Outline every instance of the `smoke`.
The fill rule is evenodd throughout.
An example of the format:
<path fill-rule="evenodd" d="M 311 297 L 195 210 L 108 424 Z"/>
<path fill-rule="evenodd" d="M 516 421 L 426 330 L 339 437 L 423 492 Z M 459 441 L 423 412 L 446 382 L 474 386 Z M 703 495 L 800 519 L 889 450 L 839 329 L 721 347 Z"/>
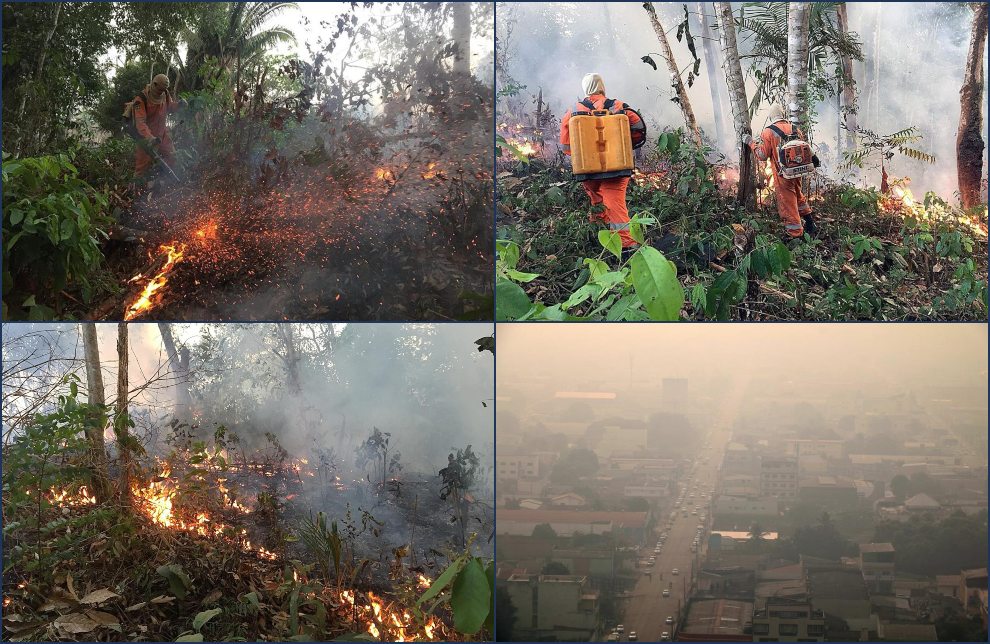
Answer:
<path fill-rule="evenodd" d="M 859 104 L 859 125 L 883 135 L 915 125 L 925 138 L 915 146 L 936 156 L 934 165 L 896 155 L 887 168 L 894 176 L 910 176 L 915 194 L 932 190 L 948 200 L 957 192 L 955 144 L 960 106 L 959 99 L 973 15 L 964 3 L 847 3 L 851 32 L 857 33 L 863 45 L 864 61 L 853 61 Z M 683 119 L 674 98 L 666 65 L 657 54 L 661 47 L 640 3 L 516 3 L 499 5 L 497 27 L 500 48 L 508 50 L 507 75 L 522 85 L 523 111 L 536 111 L 529 99 L 542 88 L 544 100 L 558 118 L 581 98 L 580 78 L 592 70 L 602 74 L 609 95 L 624 101 L 643 113 L 652 132 L 683 126 Z M 818 121 L 813 141 L 824 150 L 823 159 L 835 168 L 839 114 L 834 97 L 816 106 Z M 702 63 L 701 75 L 687 92 L 699 124 L 710 140 L 715 138 L 715 120 L 706 68 Z M 684 71 L 692 60 L 685 40 L 678 43 L 672 28 L 683 19 L 682 3 L 654 3 L 678 63 Z M 701 59 L 705 59 L 697 17 L 692 15 L 692 29 Z M 768 108 L 764 104 L 751 121 L 756 130 L 766 122 Z M 727 102 L 722 108 L 725 132 L 732 133 L 730 108 Z M 865 86 L 866 72 L 875 70 L 880 80 L 874 88 Z M 659 66 L 656 72 L 640 59 L 651 53 Z M 871 186 L 880 183 L 876 172 L 863 177 Z M 733 143 L 721 141 L 715 143 L 724 153 L 733 148 Z M 701 3 L 715 25 L 712 3 Z M 740 38 L 740 54 L 745 55 L 750 43 Z M 753 79 L 747 79 L 747 96 L 753 97 Z M 696 14 L 700 3 L 686 3 L 690 12 Z M 724 94 L 725 77 L 720 72 L 717 80 Z M 984 119 L 983 136 L 987 140 L 987 125 Z M 737 14 L 741 3 L 731 3 Z M 742 60 L 745 75 L 748 61 Z"/>

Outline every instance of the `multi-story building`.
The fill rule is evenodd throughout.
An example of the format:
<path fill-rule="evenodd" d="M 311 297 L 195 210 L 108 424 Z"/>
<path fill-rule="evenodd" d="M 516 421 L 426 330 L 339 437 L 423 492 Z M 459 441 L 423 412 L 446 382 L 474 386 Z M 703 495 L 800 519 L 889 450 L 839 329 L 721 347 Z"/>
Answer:
<path fill-rule="evenodd" d="M 859 562 L 864 581 L 870 594 L 891 594 L 893 590 L 893 584 L 895 577 L 895 549 L 891 543 L 868 543 L 859 545 Z"/>
<path fill-rule="evenodd" d="M 780 597 L 771 597 L 766 599 L 764 605 L 755 609 L 752 620 L 752 629 L 753 641 L 763 642 L 772 641 L 825 641 L 825 615 L 823 611 L 814 609 L 809 601 L 791 599 Z"/>
<path fill-rule="evenodd" d="M 591 587 L 587 577 L 579 575 L 540 575 L 524 573 L 515 573 L 499 583 L 507 589 L 514 611 L 513 639 L 523 641 L 592 641 L 597 634 L 599 621 L 599 593 Z"/>
<path fill-rule="evenodd" d="M 799 471 L 797 457 L 763 455 L 761 459 L 760 468 L 760 495 L 789 500 L 797 498 L 799 487 Z"/>

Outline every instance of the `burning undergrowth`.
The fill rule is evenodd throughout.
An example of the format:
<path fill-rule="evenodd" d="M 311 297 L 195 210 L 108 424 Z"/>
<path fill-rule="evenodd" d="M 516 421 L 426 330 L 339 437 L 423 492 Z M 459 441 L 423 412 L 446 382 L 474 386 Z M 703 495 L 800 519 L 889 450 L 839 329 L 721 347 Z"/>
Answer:
<path fill-rule="evenodd" d="M 120 501 L 98 501 L 90 484 L 70 485 L 32 493 L 51 548 L 61 549 L 56 565 L 40 571 L 28 563 L 5 567 L 4 621 L 5 639 L 171 640 L 181 635 L 206 633 L 208 639 L 283 639 L 295 636 L 320 639 L 358 633 L 384 641 L 459 640 L 443 607 L 428 612 L 417 600 L 466 545 L 456 517 L 464 513 L 477 536 L 473 549 L 490 552 L 488 537 L 494 526 L 489 504 L 477 501 L 464 489 L 454 508 L 446 497 L 450 480 L 433 472 L 405 472 L 388 460 L 378 470 L 375 443 L 368 450 L 368 470 L 346 465 L 331 452 L 319 451 L 310 458 L 291 456 L 271 433 L 264 436 L 264 447 L 250 448 L 221 426 L 206 440 L 198 439 L 199 429 L 174 424 L 166 453 L 129 466 L 129 497 Z M 40 536 L 8 522 L 5 528 L 5 560 L 16 560 L 16 551 Z M 4 489 L 5 516 L 10 516 L 9 493 Z M 210 625 L 198 623 L 205 613 Z"/>
<path fill-rule="evenodd" d="M 271 319 L 275 317 L 353 319 L 374 319 L 469 316 L 478 309 L 478 299 L 490 291 L 490 237 L 479 224 L 490 212 L 490 174 L 469 161 L 426 154 L 396 154 L 367 167 L 347 168 L 287 162 L 278 186 L 239 188 L 222 180 L 212 186 L 176 186 L 168 193 L 135 204 L 129 226 L 148 232 L 136 257 L 123 248 L 122 266 L 134 266 L 126 283 L 124 303 L 115 298 L 97 311 L 100 317 L 190 319 Z"/>
<path fill-rule="evenodd" d="M 695 319 L 983 319 L 986 314 L 986 208 L 964 212 L 932 193 L 917 198 L 911 193 L 908 178 L 889 179 L 881 189 L 861 188 L 816 176 L 808 195 L 819 222 L 815 240 L 778 247 L 780 225 L 773 196 L 772 173 L 759 168 L 754 208 L 739 209 L 734 200 L 739 170 L 731 166 L 713 164 L 687 146 L 670 143 L 675 135 L 666 132 L 637 165 L 626 193 L 630 216 L 646 222 L 645 239 L 676 265 L 678 279 L 685 294 L 679 316 Z M 548 308 L 548 317 L 603 318 L 620 314 L 609 307 L 625 293 L 587 297 L 593 287 L 588 261 L 614 259 L 599 243 L 597 225 L 589 222 L 590 205 L 580 183 L 574 182 L 557 145 L 523 128 L 502 124 L 503 155 L 497 167 L 498 238 L 519 247 L 518 261 L 507 274 L 526 278 L 518 283 L 540 317 L 540 304 Z M 630 319 L 647 319 L 646 312 L 629 309 L 622 313 Z M 536 154 L 517 149 L 520 141 L 533 143 Z M 522 300 L 512 317 L 525 314 L 530 307 Z"/>

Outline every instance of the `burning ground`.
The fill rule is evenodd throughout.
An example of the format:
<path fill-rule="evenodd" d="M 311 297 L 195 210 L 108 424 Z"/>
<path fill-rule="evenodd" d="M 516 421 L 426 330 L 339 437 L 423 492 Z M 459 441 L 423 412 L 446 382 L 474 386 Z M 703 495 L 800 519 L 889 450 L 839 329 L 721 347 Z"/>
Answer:
<path fill-rule="evenodd" d="M 493 516 L 487 457 L 469 445 L 436 450 L 422 443 L 479 438 L 485 427 L 436 430 L 397 406 L 391 413 L 408 417 L 404 427 L 354 427 L 361 415 L 347 406 L 347 421 L 327 421 L 333 401 L 306 402 L 317 384 L 303 374 L 297 394 L 273 393 L 284 401 L 253 408 L 242 392 L 239 408 L 226 413 L 230 426 L 217 422 L 225 403 L 209 367 L 196 358 L 190 378 L 192 406 L 175 409 L 163 418 L 146 394 L 135 394 L 129 410 L 133 446 L 118 436 L 112 441 L 116 405 L 96 406 L 78 397 L 85 384 L 70 370 L 42 410 L 4 428 L 4 639 L 130 641 L 196 640 L 326 640 L 359 635 L 381 641 L 461 640 L 483 628 L 460 615 L 452 580 L 467 568 L 490 559 Z M 46 377 L 16 377 L 24 349 L 42 335 L 68 333 L 57 326 L 54 331 L 36 329 L 5 345 L 5 390 L 18 389 L 20 401 Z M 170 381 L 146 380 L 148 337 L 139 329 L 132 339 L 141 374 L 135 391 L 153 391 Z M 109 448 L 104 466 L 94 466 L 95 453 L 85 428 L 102 428 Z M 337 401 L 359 397 L 365 375 L 350 372 L 349 382 L 337 384 Z M 401 336 L 440 358 L 439 344 L 421 333 Z M 469 362 L 485 361 L 468 342 L 462 348 Z M 338 349 L 337 362 L 342 375 L 353 361 Z M 176 326 L 176 342 L 194 344 L 188 331 Z M 301 364 L 313 360 L 304 343 L 298 345 Z M 446 419 L 466 419 L 447 406 Z M 6 397 L 6 420 L 17 402 Z M 218 400 L 207 404 L 203 392 L 211 390 Z M 369 373 L 387 392 L 393 386 Z M 240 331 L 225 330 L 229 342 Z M 246 351 L 227 344 L 224 352 Z"/>
<path fill-rule="evenodd" d="M 734 199 L 738 170 L 730 165 L 711 162 L 680 145 L 673 153 L 656 145 L 639 162 L 627 194 L 630 216 L 642 219 L 646 241 L 673 262 L 683 293 L 678 317 L 689 319 L 852 319 L 901 320 L 984 319 L 986 314 L 987 208 L 965 213 L 932 193 L 917 198 L 910 189 L 910 179 L 889 177 L 882 187 L 865 189 L 817 176 L 808 195 L 819 222 L 819 236 L 810 243 L 782 245 L 770 174 L 760 171 L 754 205 L 741 210 Z M 534 134 L 516 134 L 505 126 L 505 145 L 497 176 L 498 195 L 497 238 L 520 248 L 515 270 L 525 278 L 516 281 L 529 301 L 517 299 L 515 309 L 499 311 L 506 317 L 617 319 L 650 319 L 641 305 L 611 310 L 625 295 L 589 284 L 593 259 L 605 261 L 612 271 L 629 272 L 628 265 L 604 250 L 597 237 L 599 227 L 589 223 L 590 204 L 580 184 L 575 182 L 555 143 Z M 504 259 L 499 261 L 500 274 L 512 280 Z M 528 149 L 512 145 L 526 142 Z"/>
<path fill-rule="evenodd" d="M 414 146 L 394 147 L 371 141 L 350 136 L 336 144 L 348 158 L 336 162 L 328 157 L 323 143 L 289 157 L 273 151 L 262 160 L 252 182 L 239 184 L 219 171 L 191 185 L 180 184 L 131 204 L 126 226 L 141 231 L 138 249 L 124 243 L 108 256 L 124 282 L 123 297 L 109 298 L 93 314 L 99 319 L 415 319 L 482 315 L 486 295 L 490 297 L 491 235 L 487 222 L 491 205 L 490 146 L 466 138 L 455 147 L 434 137 L 418 139 Z"/>

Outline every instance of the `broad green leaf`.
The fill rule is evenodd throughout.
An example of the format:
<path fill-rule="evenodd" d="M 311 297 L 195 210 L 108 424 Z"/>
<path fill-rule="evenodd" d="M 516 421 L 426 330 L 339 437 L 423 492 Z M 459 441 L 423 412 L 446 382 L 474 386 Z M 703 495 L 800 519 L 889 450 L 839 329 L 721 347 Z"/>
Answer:
<path fill-rule="evenodd" d="M 586 258 L 583 262 L 585 266 L 587 266 L 590 272 L 590 277 L 591 281 L 596 281 L 599 276 L 609 271 L 609 266 L 604 262 L 600 260 L 592 258 Z"/>
<path fill-rule="evenodd" d="M 521 272 L 514 269 L 510 269 L 505 272 L 511 279 L 517 282 L 527 283 L 540 276 L 538 273 L 531 273 Z"/>
<path fill-rule="evenodd" d="M 416 603 L 419 606 L 437 596 L 451 584 L 455 577 L 464 565 L 466 560 L 463 556 L 452 562 L 448 567 L 419 598 Z"/>
<path fill-rule="evenodd" d="M 497 240 L 496 247 L 499 257 L 505 264 L 508 269 L 515 269 L 520 256 L 520 249 L 518 244 L 512 241 L 506 240 Z"/>
<path fill-rule="evenodd" d="M 574 307 L 582 303 L 590 298 L 596 298 L 602 291 L 602 287 L 598 284 L 587 284 L 576 291 L 564 302 L 560 305 L 562 310 L 566 310 Z"/>
<path fill-rule="evenodd" d="M 171 592 L 179 599 L 183 599 L 188 595 L 188 590 L 192 588 L 192 582 L 179 564 L 171 564 L 160 566 L 157 570 L 158 574 L 166 578 L 169 584 Z"/>
<path fill-rule="evenodd" d="M 598 233 L 598 239 L 601 245 L 607 250 L 613 254 L 618 258 L 621 259 L 622 242 L 618 233 L 607 230 L 600 230 Z"/>
<path fill-rule="evenodd" d="M 533 305 L 525 291 L 518 284 L 503 278 L 498 278 L 496 286 L 496 320 L 504 321 L 521 317 L 527 313 Z"/>
<path fill-rule="evenodd" d="M 193 629 L 198 632 L 208 621 L 222 612 L 221 608 L 217 608 L 198 613 L 194 618 L 193 623 Z"/>
<path fill-rule="evenodd" d="M 675 266 L 653 247 L 645 246 L 635 253 L 630 260 L 634 287 L 650 317 L 655 320 L 676 321 L 679 317 L 679 312 L 684 300 L 683 288 L 677 279 Z"/>
<path fill-rule="evenodd" d="M 629 294 L 618 300 L 609 310 L 605 317 L 606 321 L 616 321 L 623 320 L 629 311 L 640 305 L 641 301 L 637 294 Z"/>
<path fill-rule="evenodd" d="M 467 634 L 473 634 L 478 632 L 486 620 L 491 609 L 491 593 L 486 572 L 477 558 L 472 558 L 465 565 L 455 579 L 452 587 L 450 603 L 454 617 L 454 626 L 457 631 Z"/>
<path fill-rule="evenodd" d="M 177 642 L 203 642 L 205 637 L 200 633 L 194 633 L 192 634 L 183 635 L 174 640 Z"/>

